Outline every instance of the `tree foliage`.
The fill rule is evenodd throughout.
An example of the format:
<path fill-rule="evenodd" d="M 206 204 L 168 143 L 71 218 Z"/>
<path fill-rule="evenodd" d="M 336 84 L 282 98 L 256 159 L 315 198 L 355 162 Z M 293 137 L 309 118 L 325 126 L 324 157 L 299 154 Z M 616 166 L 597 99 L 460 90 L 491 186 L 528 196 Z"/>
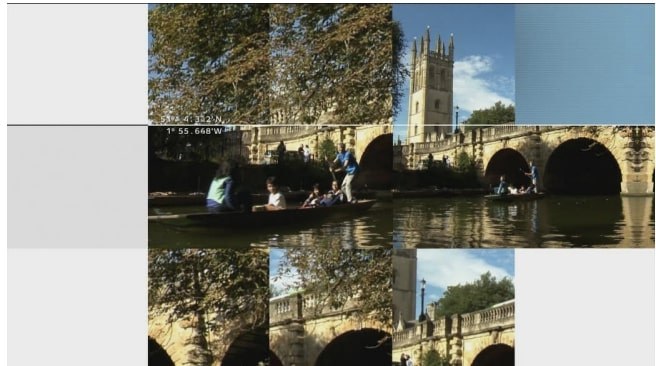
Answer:
<path fill-rule="evenodd" d="M 499 101 L 489 108 L 473 111 L 470 117 L 463 123 L 466 125 L 492 125 L 513 123 L 515 120 L 515 108 L 512 104 L 507 106 Z"/>
<path fill-rule="evenodd" d="M 337 148 L 334 142 L 327 138 L 320 142 L 318 149 L 317 156 L 321 159 L 325 158 L 330 161 L 334 159 L 337 153 Z"/>
<path fill-rule="evenodd" d="M 157 6 L 150 11 L 149 25 L 152 42 L 149 53 L 149 118 L 154 122 L 183 123 L 206 122 L 205 118 L 184 120 L 185 116 L 219 117 L 221 123 L 253 124 L 258 123 L 317 123 L 328 111 L 334 123 L 375 123 L 386 120 L 399 111 L 404 70 L 401 59 L 404 46 L 402 32 L 398 23 L 392 20 L 391 5 L 334 4 L 210 4 L 170 4 Z"/>
<path fill-rule="evenodd" d="M 386 324 L 391 322 L 391 308 L 392 294 L 391 282 L 392 278 L 391 249 L 361 250 L 349 250 L 336 247 L 314 247 L 288 248 L 280 264 L 280 276 L 287 276 L 296 272 L 298 280 L 290 288 L 303 288 L 306 293 L 320 295 L 319 303 L 323 307 L 340 308 L 344 306 L 348 300 L 358 299 L 359 308 L 353 315 L 364 318 L 369 317 Z"/>
<path fill-rule="evenodd" d="M 234 321 L 252 329 L 268 325 L 268 253 L 259 250 L 241 251 L 226 249 L 150 249 L 148 253 L 149 261 L 148 273 L 149 277 L 148 290 L 149 310 L 162 312 L 168 314 L 170 323 L 180 320 L 191 320 L 194 327 L 193 346 L 188 355 L 198 365 L 212 365 L 213 357 L 208 345 L 207 332 L 218 329 L 223 325 Z"/>
<path fill-rule="evenodd" d="M 269 24 L 269 6 L 265 4 L 161 4 L 149 11 L 149 26 L 151 41 L 149 52 L 149 117 L 153 122 L 176 123 L 186 123 L 205 122 L 204 118 L 209 118 L 210 122 L 233 123 L 260 123 L 268 118 L 269 77 L 270 73 Z"/>
<path fill-rule="evenodd" d="M 448 360 L 444 357 L 436 350 L 431 349 L 423 353 L 421 357 L 422 357 L 422 365 L 427 366 L 449 366 Z"/>
<path fill-rule="evenodd" d="M 449 286 L 441 299 L 437 301 L 437 306 L 436 311 L 439 316 L 449 316 L 453 314 L 462 314 L 484 309 L 492 305 L 515 298 L 514 297 L 514 286 L 512 282 L 509 278 L 505 278 L 498 280 L 487 272 L 474 282 L 455 286 Z"/>

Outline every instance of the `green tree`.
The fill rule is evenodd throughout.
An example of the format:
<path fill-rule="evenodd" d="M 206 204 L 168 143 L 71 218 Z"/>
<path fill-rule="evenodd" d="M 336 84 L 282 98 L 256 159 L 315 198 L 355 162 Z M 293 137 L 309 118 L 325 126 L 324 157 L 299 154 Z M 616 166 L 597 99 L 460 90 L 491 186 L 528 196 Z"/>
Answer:
<path fill-rule="evenodd" d="M 401 62 L 404 46 L 402 32 L 398 23 L 392 20 L 391 5 L 334 4 L 309 5 L 305 4 L 170 4 L 156 6 L 149 13 L 151 44 L 149 52 L 149 118 L 154 122 L 182 123 L 209 122 L 197 116 L 210 117 L 210 122 L 234 123 L 240 124 L 277 122 L 296 123 L 315 123 L 329 111 L 335 123 L 373 123 L 389 119 L 400 110 L 403 76 L 406 72 Z"/>
<path fill-rule="evenodd" d="M 261 123 L 268 120 L 268 105 L 270 69 L 269 24 L 269 5 L 263 4 L 160 4 L 149 11 L 149 28 L 151 39 L 149 51 L 149 117 L 151 121 L 169 123 Z"/>
<path fill-rule="evenodd" d="M 303 288 L 306 292 L 318 295 L 320 307 L 340 308 L 355 297 L 360 299 L 359 308 L 350 315 L 363 318 L 371 317 L 383 323 L 391 323 L 391 282 L 392 278 L 391 249 L 361 250 L 348 250 L 337 247 L 316 247 L 288 248 L 281 262 L 279 272 L 281 276 L 288 276 L 295 273 L 298 279 L 296 283 L 290 285 L 290 289 Z"/>
<path fill-rule="evenodd" d="M 515 109 L 513 105 L 505 105 L 499 101 L 489 108 L 473 111 L 471 115 L 463 124 L 468 125 L 492 125 L 513 123 L 515 120 Z"/>
<path fill-rule="evenodd" d="M 449 366 L 448 360 L 441 355 L 437 350 L 432 349 L 425 352 L 422 356 L 422 365 L 427 366 Z"/>
<path fill-rule="evenodd" d="M 449 286 L 441 299 L 437 301 L 437 314 L 440 316 L 466 313 L 484 309 L 494 304 L 509 300 L 514 298 L 514 286 L 512 282 L 509 278 L 505 278 L 498 280 L 487 272 L 474 282 L 455 286 Z"/>
<path fill-rule="evenodd" d="M 268 253 L 259 250 L 241 251 L 226 249 L 151 249 L 148 253 L 149 264 L 148 271 L 148 289 L 149 311 L 162 311 L 168 314 L 171 322 L 184 319 L 191 320 L 194 325 L 194 334 L 191 339 L 194 346 L 189 355 L 194 364 L 206 366 L 212 365 L 213 357 L 208 345 L 207 336 L 209 331 L 217 329 L 224 323 L 236 320 L 243 324 L 247 324 L 254 328 L 264 326 L 268 323 Z"/>
<path fill-rule="evenodd" d="M 327 138 L 320 142 L 318 148 L 318 152 L 317 156 L 321 159 L 325 158 L 330 161 L 334 160 L 337 153 L 337 148 L 334 142 Z"/>

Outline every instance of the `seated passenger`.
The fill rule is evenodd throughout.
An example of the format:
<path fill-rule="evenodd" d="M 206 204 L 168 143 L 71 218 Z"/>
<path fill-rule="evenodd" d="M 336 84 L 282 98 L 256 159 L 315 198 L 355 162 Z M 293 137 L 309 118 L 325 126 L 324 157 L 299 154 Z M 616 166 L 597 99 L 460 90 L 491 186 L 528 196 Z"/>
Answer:
<path fill-rule="evenodd" d="M 319 182 L 313 185 L 313 190 L 312 192 L 304 202 L 302 206 L 300 207 L 304 208 L 313 207 L 317 207 L 323 197 L 323 195 L 321 195 Z"/>
<path fill-rule="evenodd" d="M 266 206 L 266 210 L 279 210 L 286 209 L 286 201 L 284 195 L 279 191 L 279 187 L 275 177 L 269 177 L 266 181 L 267 185 L 267 189 L 270 193 L 268 203 Z"/>
<path fill-rule="evenodd" d="M 326 193 L 320 201 L 319 205 L 329 207 L 333 205 L 347 202 L 346 195 L 340 190 L 338 181 L 333 181 L 331 190 Z"/>

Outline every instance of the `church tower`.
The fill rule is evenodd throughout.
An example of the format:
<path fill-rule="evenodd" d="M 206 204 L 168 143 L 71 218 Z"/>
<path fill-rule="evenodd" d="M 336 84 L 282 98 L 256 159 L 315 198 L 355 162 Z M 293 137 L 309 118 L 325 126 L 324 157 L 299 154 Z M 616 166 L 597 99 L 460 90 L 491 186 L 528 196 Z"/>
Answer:
<path fill-rule="evenodd" d="M 418 50 L 416 38 L 413 42 L 411 51 L 410 82 L 408 114 L 408 143 L 415 143 L 429 141 L 452 132 L 453 97 L 454 38 L 451 33 L 447 54 L 444 43 L 439 35 L 434 50 L 430 50 L 430 34 L 428 26 L 425 34 L 421 39 Z"/>
<path fill-rule="evenodd" d="M 416 249 L 395 249 L 392 259 L 393 273 L 393 325 L 395 328 L 400 321 L 404 322 L 416 319 L 415 315 L 416 299 L 416 287 L 417 257 Z"/>

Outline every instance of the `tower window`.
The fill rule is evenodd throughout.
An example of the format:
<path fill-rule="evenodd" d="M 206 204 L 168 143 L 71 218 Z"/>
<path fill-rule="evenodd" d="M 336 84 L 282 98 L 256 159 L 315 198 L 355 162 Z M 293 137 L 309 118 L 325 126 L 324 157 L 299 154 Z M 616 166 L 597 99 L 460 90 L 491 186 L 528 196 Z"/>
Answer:
<path fill-rule="evenodd" d="M 418 133 L 418 127 L 416 124 L 414 127 L 414 135 L 416 136 Z"/>
<path fill-rule="evenodd" d="M 415 107 L 415 113 L 418 113 L 419 108 L 419 104 L 420 103 L 416 102 Z"/>
<path fill-rule="evenodd" d="M 437 99 L 435 101 L 435 109 L 438 110 L 440 109 L 440 101 L 441 100 Z"/>
<path fill-rule="evenodd" d="M 440 77 L 440 84 L 444 90 L 445 88 L 446 90 L 446 79 L 445 70 L 441 70 Z"/>

